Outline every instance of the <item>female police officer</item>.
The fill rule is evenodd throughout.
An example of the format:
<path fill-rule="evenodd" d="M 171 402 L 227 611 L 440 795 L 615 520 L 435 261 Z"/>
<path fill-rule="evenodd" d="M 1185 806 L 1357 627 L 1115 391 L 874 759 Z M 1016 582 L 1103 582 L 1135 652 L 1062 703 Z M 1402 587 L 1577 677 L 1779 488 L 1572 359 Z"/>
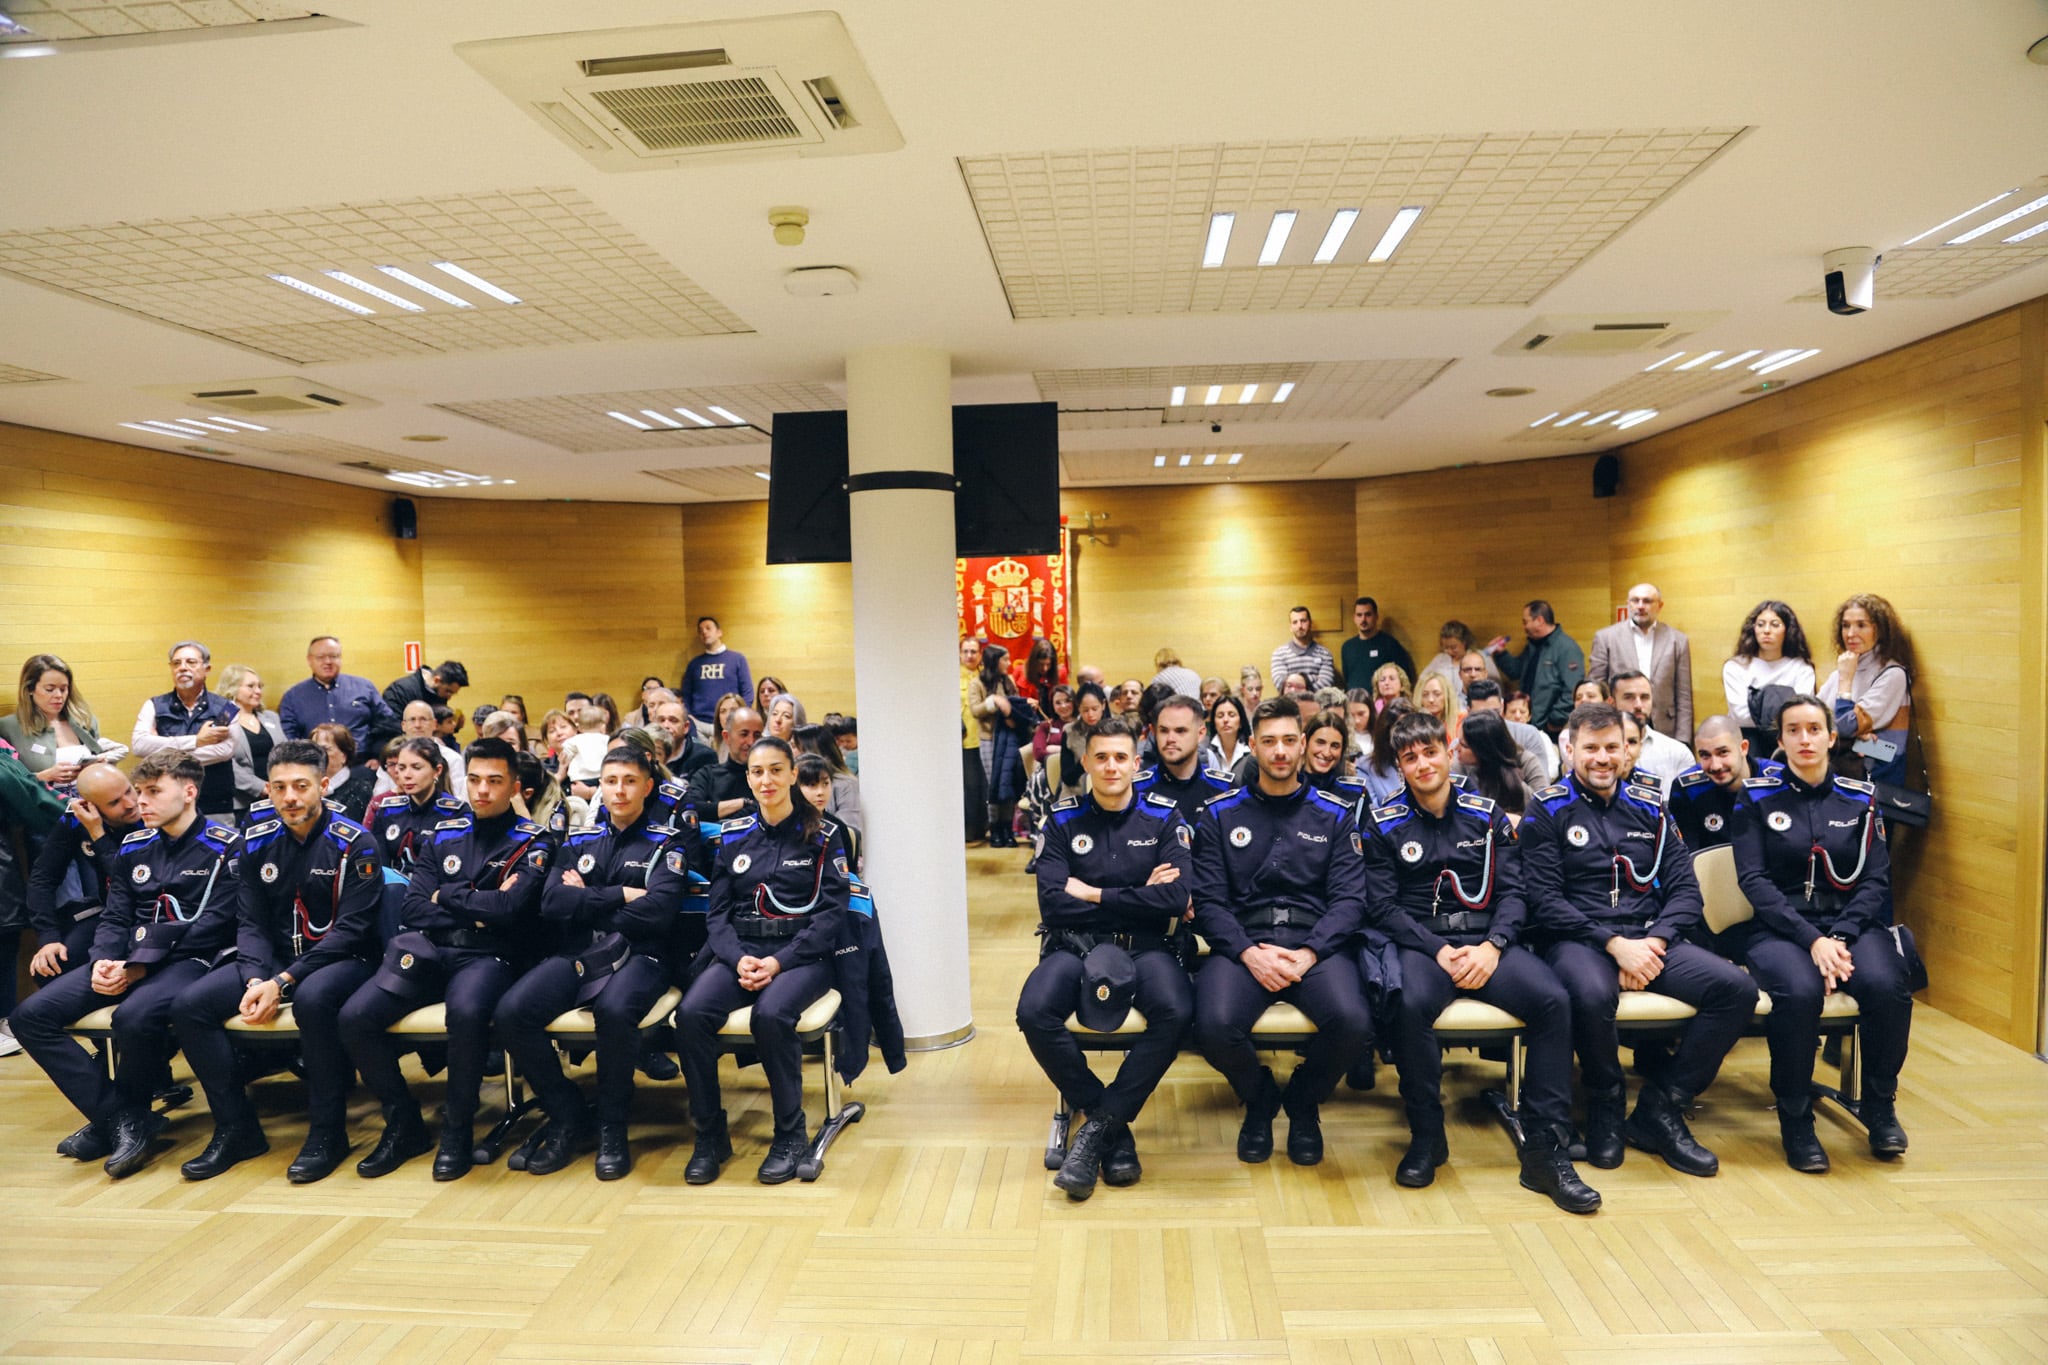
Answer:
<path fill-rule="evenodd" d="M 1766 1026 L 1782 1138 L 1788 1163 L 1796 1171 L 1824 1173 L 1830 1162 L 1814 1131 L 1811 1085 L 1820 1016 L 1825 996 L 1843 988 L 1857 1000 L 1861 1014 L 1863 1118 L 1873 1154 L 1887 1159 L 1905 1152 L 1908 1140 L 1894 1113 L 1897 1079 L 1906 1055 L 1913 1003 L 1904 962 L 1886 926 L 1891 917 L 1887 844 L 1869 784 L 1832 775 L 1827 762 L 1837 726 L 1828 703 L 1807 694 L 1786 702 L 1778 718 L 1786 771 L 1750 779 L 1732 817 L 1733 843 L 1740 884 L 1755 910 L 1755 922 L 1745 955 L 1754 979 L 1773 1000 Z"/>
<path fill-rule="evenodd" d="M 801 1091 L 801 1046 L 794 1029 L 799 1016 L 834 985 L 832 964 L 848 902 L 848 853 L 841 828 L 811 805 L 797 785 L 793 750 L 779 738 L 762 737 L 747 758 L 747 781 L 761 814 L 725 821 L 712 877 L 705 964 L 686 993 L 675 1020 L 697 1138 L 684 1178 L 693 1185 L 713 1182 L 732 1151 L 720 1098 L 717 1034 L 730 1012 L 750 1005 L 753 1042 L 770 1085 L 775 1135 L 757 1176 L 766 1185 L 792 1179 L 809 1145 Z"/>
<path fill-rule="evenodd" d="M 449 793 L 449 764 L 445 753 L 433 739 L 416 737 L 405 739 L 384 763 L 396 789 L 371 805 L 363 823 L 374 837 L 384 865 L 409 877 L 417 850 L 424 850 L 439 822 L 461 817 L 468 810 L 463 802 Z"/>

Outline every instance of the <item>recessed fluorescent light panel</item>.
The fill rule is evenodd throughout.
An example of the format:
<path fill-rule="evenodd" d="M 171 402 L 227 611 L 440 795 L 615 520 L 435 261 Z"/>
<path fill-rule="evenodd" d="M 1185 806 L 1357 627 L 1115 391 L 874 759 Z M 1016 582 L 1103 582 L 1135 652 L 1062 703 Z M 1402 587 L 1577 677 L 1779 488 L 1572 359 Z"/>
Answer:
<path fill-rule="evenodd" d="M 1943 245 L 1950 246 L 1963 245 L 2037 212 L 2048 205 L 2048 195 L 2044 195 L 1946 241 Z"/>
<path fill-rule="evenodd" d="M 1337 211 L 1313 257 L 1314 264 L 1327 264 L 1334 260 L 1360 215 L 1360 209 L 1346 208 Z"/>
<path fill-rule="evenodd" d="M 1383 263 L 1391 258 L 1424 212 L 1421 207 L 1403 207 L 1397 213 L 1367 258 L 1370 263 Z"/>
<path fill-rule="evenodd" d="M 521 299 L 496 285 L 451 262 L 435 262 L 433 267 L 493 298 L 509 305 L 521 304 Z"/>
<path fill-rule="evenodd" d="M 1185 405 L 1187 389 L 1186 385 L 1176 385 L 1171 389 L 1170 406 L 1181 406 Z"/>
<path fill-rule="evenodd" d="M 389 480 L 423 488 L 481 487 L 517 484 L 515 479 L 496 479 L 453 469 L 439 471 L 403 472 L 389 472 L 386 476 Z"/>
<path fill-rule="evenodd" d="M 1223 390 L 1223 385 L 1210 385 L 1207 389 L 1205 400 L 1205 405 L 1215 405 L 1220 402 Z"/>
<path fill-rule="evenodd" d="M 1230 465 L 1237 465 L 1243 460 L 1243 451 L 1231 453 L 1228 457 L 1226 463 Z"/>
<path fill-rule="evenodd" d="M 423 306 L 413 301 L 401 297 L 375 285 L 371 284 L 343 271 L 335 270 L 326 270 L 321 273 L 328 278 L 359 292 L 378 299 L 408 312 L 424 312 Z"/>
<path fill-rule="evenodd" d="M 1235 213 L 1214 213 L 1211 219 L 1203 255 L 1202 263 L 1204 268 L 1217 268 L 1221 266 L 1227 251 L 1235 217 Z"/>
<path fill-rule="evenodd" d="M 746 426 L 751 425 L 745 419 L 723 407 L 715 405 L 708 405 L 711 412 L 733 425 L 740 426 Z"/>
<path fill-rule="evenodd" d="M 767 471 L 758 470 L 753 471 L 754 476 L 765 481 L 771 481 L 771 474 Z"/>
<path fill-rule="evenodd" d="M 1803 361 L 1819 353 L 1818 349 L 1783 348 L 1766 352 L 1759 348 L 1750 348 L 1731 354 L 1724 349 L 1697 352 L 1673 351 L 1644 369 L 1644 373 L 1653 372 L 1682 359 L 1672 372 L 1690 371 L 1716 360 L 1709 368 L 1712 372 L 1726 371 L 1744 363 L 1749 371 L 1764 373 Z"/>
<path fill-rule="evenodd" d="M 278 274 L 267 276 L 276 282 L 359 316 L 373 316 L 376 310 L 352 301 L 292 276 Z"/>
<path fill-rule="evenodd" d="M 609 411 L 607 415 L 620 422 L 642 431 L 655 430 L 653 426 L 621 411 Z"/>
<path fill-rule="evenodd" d="M 1277 264 L 1284 249 L 1298 215 L 1295 210 L 1283 210 L 1273 213 L 1268 232 L 1258 257 L 1258 265 L 1263 267 Z"/>
<path fill-rule="evenodd" d="M 475 307 L 472 302 L 449 292 L 397 266 L 384 265 L 377 268 L 380 272 L 421 293 L 459 309 L 467 309 Z"/>
<path fill-rule="evenodd" d="M 1658 410 L 1644 408 L 1631 410 L 1610 410 L 1594 415 L 1588 410 L 1581 410 L 1562 416 L 1555 412 L 1529 424 L 1531 429 L 1549 427 L 1557 429 L 1578 425 L 1584 430 L 1612 423 L 1616 429 L 1626 429 L 1659 416 Z"/>
<path fill-rule="evenodd" d="M 1910 246 L 1949 227 L 1973 217 L 1979 213 L 2018 193 L 2018 189 L 2014 188 L 1993 196 L 1979 204 L 1907 240 L 1902 246 Z"/>
<path fill-rule="evenodd" d="M 1275 404 L 1286 402 L 1296 387 L 1296 385 L 1292 380 L 1279 385 L 1272 400 Z"/>

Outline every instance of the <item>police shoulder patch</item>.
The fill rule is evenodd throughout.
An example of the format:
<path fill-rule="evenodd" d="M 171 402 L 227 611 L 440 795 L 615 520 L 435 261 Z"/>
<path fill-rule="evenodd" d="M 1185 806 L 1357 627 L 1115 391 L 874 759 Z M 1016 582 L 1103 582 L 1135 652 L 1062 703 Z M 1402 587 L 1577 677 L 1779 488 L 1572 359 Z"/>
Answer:
<path fill-rule="evenodd" d="M 1711 783 L 1711 779 L 1702 769 L 1694 767 L 1678 775 L 1675 781 L 1675 786 L 1682 789 L 1691 788 Z"/>
<path fill-rule="evenodd" d="M 1145 793 L 1141 803 L 1155 812 L 1163 815 L 1177 813 L 1177 805 L 1169 798 L 1157 793 Z"/>
<path fill-rule="evenodd" d="M 1767 790 L 1784 786 L 1781 776 L 1777 774 L 1767 772 L 1761 775 L 1745 778 L 1744 787 L 1751 790 Z"/>
<path fill-rule="evenodd" d="M 1460 793 L 1457 798 L 1457 804 L 1462 808 L 1490 816 L 1496 807 L 1496 803 L 1493 799 L 1470 793 Z"/>
<path fill-rule="evenodd" d="M 324 806 L 331 812 L 339 814 L 345 812 L 345 807 L 340 801 L 329 798 L 323 801 Z"/>
<path fill-rule="evenodd" d="M 158 838 L 158 831 L 150 828 L 144 828 L 133 831 L 122 839 L 122 847 L 127 848 L 141 845 Z"/>
<path fill-rule="evenodd" d="M 1055 813 L 1074 810 L 1079 808 L 1080 803 L 1078 798 L 1074 796 L 1068 796 L 1055 803 L 1052 809 Z"/>
<path fill-rule="evenodd" d="M 730 840 L 736 835 L 740 835 L 752 830 L 758 822 L 755 816 L 740 816 L 722 820 L 720 828 L 721 840 Z"/>
<path fill-rule="evenodd" d="M 1662 789 L 1652 785 L 1645 785 L 1638 781 L 1632 780 L 1624 789 L 1627 795 L 1651 807 L 1661 809 L 1662 799 Z"/>
<path fill-rule="evenodd" d="M 1312 800 L 1332 811 L 1342 814 L 1347 814 L 1351 811 L 1353 803 L 1345 801 L 1329 793 L 1311 787 L 1309 794 Z"/>
<path fill-rule="evenodd" d="M 1229 789 L 1234 785 L 1235 779 L 1230 772 L 1212 767 L 1206 767 L 1201 770 L 1204 775 L 1218 783 L 1225 789 Z"/>
<path fill-rule="evenodd" d="M 1461 773 L 1453 773 L 1450 779 L 1452 786 L 1461 791 L 1469 788 L 1471 783 L 1469 775 Z"/>
<path fill-rule="evenodd" d="M 451 794 L 437 794 L 432 803 L 435 809 L 454 815 L 462 813 L 465 809 L 465 803 Z"/>
<path fill-rule="evenodd" d="M 680 832 L 679 827 L 665 823 L 655 822 L 648 825 L 646 833 L 648 837 L 658 842 L 664 842 L 674 837 Z"/>
<path fill-rule="evenodd" d="M 1835 779 L 1835 785 L 1839 788 L 1867 796 L 1874 796 L 1875 790 L 1875 785 L 1867 781 L 1838 776 Z"/>
<path fill-rule="evenodd" d="M 529 819 L 522 818 L 514 822 L 513 833 L 526 837 L 536 836 L 544 832 L 540 825 Z"/>
<path fill-rule="evenodd" d="M 1369 813 L 1371 818 L 1378 824 L 1396 823 L 1409 817 L 1411 812 L 1408 806 L 1404 803 L 1397 801 L 1386 805 L 1371 808 Z"/>
<path fill-rule="evenodd" d="M 251 843 L 262 840 L 273 834 L 282 827 L 282 821 L 274 819 L 270 819 L 251 825 L 244 832 L 244 838 Z"/>
<path fill-rule="evenodd" d="M 1560 783 L 1543 788 L 1535 794 L 1538 800 L 1546 801 L 1569 795 L 1570 789 L 1568 785 Z"/>
<path fill-rule="evenodd" d="M 364 827 L 344 817 L 337 817 L 330 820 L 327 827 L 328 832 L 339 844 L 346 846 L 358 839 L 368 839 L 368 832 Z"/>
<path fill-rule="evenodd" d="M 1148 783 L 1156 780 L 1158 771 L 1154 768 L 1147 768 L 1140 771 L 1134 779 L 1134 783 Z"/>

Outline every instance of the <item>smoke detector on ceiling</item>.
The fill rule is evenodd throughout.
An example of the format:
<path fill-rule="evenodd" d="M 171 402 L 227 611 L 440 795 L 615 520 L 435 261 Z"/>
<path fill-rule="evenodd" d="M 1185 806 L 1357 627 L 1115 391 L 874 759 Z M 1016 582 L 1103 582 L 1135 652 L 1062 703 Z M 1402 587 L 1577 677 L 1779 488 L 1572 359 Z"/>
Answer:
<path fill-rule="evenodd" d="M 1575 358 L 1611 356 L 1668 347 L 1728 315 L 1722 311 L 1710 312 L 1610 315 L 1552 315 L 1536 318 L 1493 351 L 1497 356 L 1534 355 Z"/>
<path fill-rule="evenodd" d="M 801 297 L 825 297 L 851 295 L 858 291 L 858 279 L 850 270 L 836 266 L 817 266 L 792 269 L 785 277 L 785 288 L 790 294 Z"/>
<path fill-rule="evenodd" d="M 779 16 L 488 40 L 456 44 L 455 52 L 537 121 L 597 167 L 610 171 L 665 169 L 709 161 L 849 155 L 896 150 L 904 141 L 839 16 L 828 11 Z"/>
<path fill-rule="evenodd" d="M 343 391 L 327 384 L 292 376 L 191 385 L 167 385 L 145 386 L 141 391 L 177 399 L 188 404 L 236 416 L 298 416 L 369 409 L 380 406 L 375 400 Z"/>

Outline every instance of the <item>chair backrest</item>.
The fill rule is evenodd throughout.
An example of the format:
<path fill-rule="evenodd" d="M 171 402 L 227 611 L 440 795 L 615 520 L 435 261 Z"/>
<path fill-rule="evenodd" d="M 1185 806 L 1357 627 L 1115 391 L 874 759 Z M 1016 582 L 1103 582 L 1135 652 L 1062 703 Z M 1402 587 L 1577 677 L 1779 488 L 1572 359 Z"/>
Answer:
<path fill-rule="evenodd" d="M 380 939 L 387 943 L 399 930 L 402 920 L 403 905 L 409 882 L 403 874 L 387 867 L 384 871 L 384 879 L 378 926 Z"/>
<path fill-rule="evenodd" d="M 1707 927 L 1717 934 L 1753 918 L 1754 909 L 1739 885 L 1732 846 L 1723 845 L 1704 850 L 1694 855 L 1693 866 L 1704 900 L 1703 917 Z"/>

